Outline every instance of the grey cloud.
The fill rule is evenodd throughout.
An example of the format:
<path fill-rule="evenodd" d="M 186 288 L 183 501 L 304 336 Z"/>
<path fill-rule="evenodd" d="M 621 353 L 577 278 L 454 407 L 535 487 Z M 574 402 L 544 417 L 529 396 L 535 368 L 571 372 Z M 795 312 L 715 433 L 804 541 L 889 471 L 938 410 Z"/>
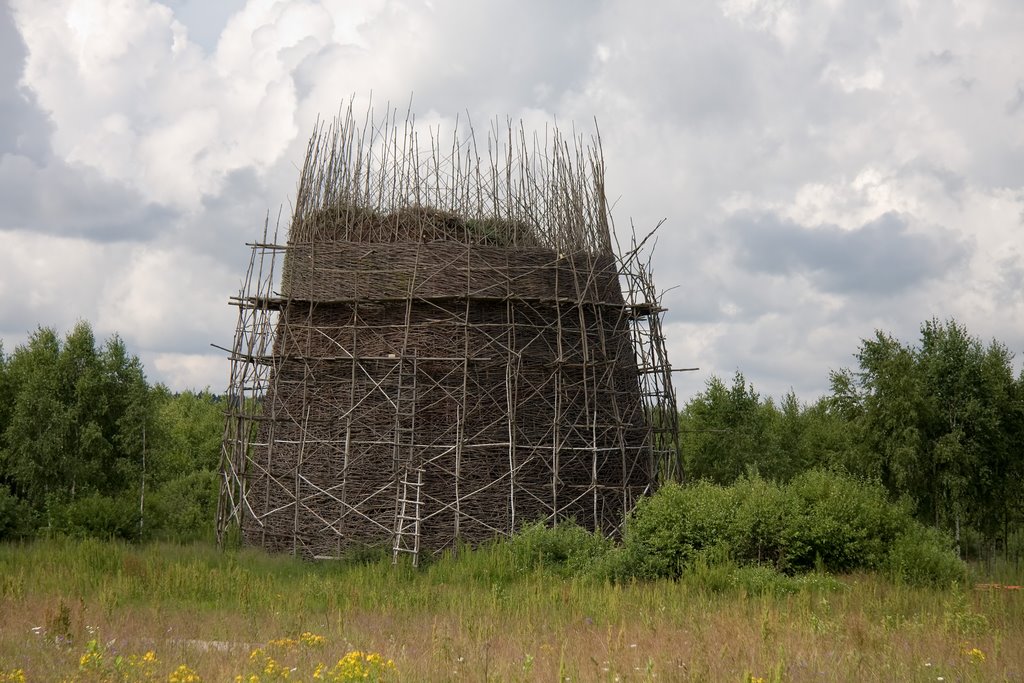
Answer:
<path fill-rule="evenodd" d="M 976 78 L 965 77 L 961 76 L 953 80 L 952 84 L 962 91 L 965 92 L 970 92 L 977 82 Z"/>
<path fill-rule="evenodd" d="M 48 167 L 40 167 L 26 157 L 8 154 L 0 157 L 0 230 L 24 230 L 68 237 L 80 237 L 99 242 L 118 241 L 145 241 L 174 223 L 177 215 L 166 208 L 145 202 L 136 192 L 102 177 L 98 172 L 92 169 L 69 166 L 53 159 Z"/>
<path fill-rule="evenodd" d="M 722 320 L 725 302 L 723 295 L 723 287 L 700 280 L 696 278 L 685 284 L 678 294 L 670 294 L 663 299 L 663 303 L 668 306 L 668 320 L 692 323 L 714 323 Z M 660 281 L 672 275 L 666 272 L 657 271 L 654 276 Z"/>
<path fill-rule="evenodd" d="M 959 199 L 962 195 L 967 186 L 967 180 L 962 174 L 957 173 L 946 167 L 922 158 L 918 158 L 904 166 L 901 170 L 903 175 L 910 175 L 921 174 L 932 178 L 938 182 L 947 196 Z"/>
<path fill-rule="evenodd" d="M 729 377 L 737 367 L 764 393 L 779 396 L 791 386 L 806 400 L 826 389 L 828 368 L 850 363 L 858 341 L 878 327 L 910 340 L 928 315 L 964 315 L 969 304 L 949 296 L 951 278 L 934 281 L 965 262 L 977 239 L 977 263 L 987 263 L 991 238 L 980 225 L 974 238 L 960 238 L 941 228 L 910 229 L 911 217 L 889 214 L 856 230 L 794 224 L 771 214 L 742 215 L 722 224 L 719 211 L 736 195 L 758 208 L 786 205 L 811 182 L 836 188 L 835 210 L 863 210 L 863 198 L 843 184 L 869 168 L 899 175 L 892 207 L 946 196 L 965 201 L 949 223 L 962 231 L 988 188 L 1013 191 L 1024 183 L 1024 149 L 1012 145 L 1014 125 L 1024 111 L 1014 74 L 987 56 L 996 47 L 1008 66 L 1019 53 L 1011 18 L 996 18 L 996 2 L 978 29 L 957 26 L 951 0 L 923 4 L 915 14 L 897 0 L 832 3 L 786 3 L 797 32 L 785 43 L 760 24 L 774 26 L 770 8 L 745 20 L 725 16 L 717 0 L 672 3 L 436 1 L 428 12 L 421 2 L 388 4 L 377 20 L 359 30 L 367 46 L 330 45 L 311 55 L 291 75 L 301 108 L 329 116 L 354 87 L 373 87 L 374 99 L 397 98 L 400 109 L 413 91 L 413 110 L 423 117 L 471 112 L 479 134 L 489 118 L 540 108 L 566 124 L 600 121 L 609 168 L 608 185 L 621 229 L 634 217 L 641 232 L 668 215 L 654 259 L 657 287 L 667 288 L 668 322 L 691 333 L 669 338 L 677 366 L 702 365 L 703 371 L 680 376 L 680 396 L 700 391 L 707 373 Z M 27 230 L 114 240 L 133 233 L 156 249 L 182 247 L 164 270 L 222 309 L 191 316 L 193 304 L 173 306 L 172 287 L 154 289 L 161 319 L 187 318 L 186 322 L 144 337 L 154 323 L 142 321 L 132 342 L 139 350 L 198 351 L 210 340 L 228 345 L 234 311 L 221 303 L 244 272 L 245 242 L 259 236 L 268 209 L 273 224 L 282 201 L 285 225 L 303 148 L 302 139 L 271 169 L 236 171 L 190 215 L 164 215 L 128 190 L 48 159 L 51 125 L 17 86 L 26 52 L 0 1 L 0 156 L 9 155 L 0 168 L 0 225 L 20 224 Z M 215 49 L 219 32 L 241 0 L 223 4 L 191 0 L 163 0 L 208 54 Z M 1018 311 L 1022 269 L 1017 260 L 991 268 L 999 283 L 989 288 L 963 281 L 1002 310 Z M 985 337 L 992 333 L 1020 350 L 1020 332 L 1007 329 L 1020 316 L 1004 315 L 1005 321 L 978 320 L 970 329 Z M 1 324 L 0 338 L 58 314 L 26 303 L 15 324 Z M 845 87 L 840 78 L 855 79 L 877 68 L 885 72 L 878 89 Z M 93 286 L 81 300 L 102 300 L 131 286 Z M 92 256 L 87 268 L 105 280 L 115 258 Z M 107 318 L 124 332 L 133 308 L 127 302 Z M 9 286 L 36 292 L 38 283 L 12 281 Z M 817 307 L 823 292 L 846 295 Z M 149 251 L 121 244 L 103 250 Z M 608 61 L 598 59 L 598 45 L 608 48 Z"/>
<path fill-rule="evenodd" d="M 1006 112 L 1010 115 L 1015 115 L 1024 108 L 1024 82 L 1017 85 L 1016 93 L 1006 105 Z"/>
<path fill-rule="evenodd" d="M 938 68 L 948 66 L 960 60 L 959 57 L 948 48 L 938 52 L 932 51 L 920 57 L 917 62 L 919 66 L 925 67 Z"/>
<path fill-rule="evenodd" d="M 673 3 L 653 11 L 636 11 L 629 5 L 617 6 L 605 19 L 604 29 L 614 50 L 608 63 L 601 67 L 601 80 L 634 97 L 637 104 L 644 107 L 645 113 L 674 127 L 732 129 L 758 117 L 762 109 L 752 105 L 774 84 L 766 81 L 761 65 L 778 62 L 780 52 L 770 37 L 746 30 L 701 3 Z M 619 32 L 624 36 L 620 40 L 613 39 Z"/>
<path fill-rule="evenodd" d="M 355 45 L 346 45 L 332 44 L 324 47 L 308 56 L 299 63 L 292 75 L 296 96 L 300 101 L 308 98 L 317 85 L 327 67 L 323 65 L 338 62 L 354 61 L 358 55 L 365 53 L 365 49 Z M 339 100 L 343 97 L 347 97 L 350 93 L 338 93 Z M 330 116 L 335 112 L 325 111 L 324 116 Z M 337 107 L 337 102 L 332 105 Z"/>
<path fill-rule="evenodd" d="M 957 240 L 954 234 L 943 229 L 934 229 L 928 235 L 910 232 L 905 218 L 898 213 L 890 212 L 854 231 L 828 225 L 808 228 L 771 214 L 743 215 L 732 219 L 725 227 L 734 241 L 738 263 L 759 272 L 781 275 L 803 274 L 824 290 L 838 294 L 893 294 L 942 276 L 950 269 L 965 262 L 971 251 L 970 245 Z"/>
<path fill-rule="evenodd" d="M 1000 260 L 998 264 L 998 276 L 1002 286 L 999 288 L 1000 296 L 1000 304 L 1008 306 L 1012 306 L 1024 291 L 1024 258 L 1019 257 L 1007 257 Z"/>
<path fill-rule="evenodd" d="M 228 173 L 219 194 L 203 198 L 202 209 L 194 218 L 182 223 L 177 233 L 168 237 L 188 246 L 190 250 L 204 254 L 232 268 L 241 275 L 249 257 L 245 243 L 261 238 L 265 220 L 269 217 L 271 232 L 277 223 L 279 208 L 281 215 L 281 240 L 285 239 L 283 232 L 288 223 L 288 206 L 274 207 L 271 202 L 281 202 L 284 197 L 271 197 L 263 178 L 249 168 Z"/>
<path fill-rule="evenodd" d="M 70 166 L 53 156 L 49 143 L 52 127 L 46 115 L 38 108 L 28 92 L 19 86 L 26 55 L 26 48 L 8 7 L 4 6 L 0 8 L 0 120 L 3 124 L 0 128 L 0 230 L 23 230 L 102 241 L 148 239 L 175 217 L 167 210 L 144 202 L 137 193 L 104 178 L 95 170 Z"/>
<path fill-rule="evenodd" d="M 14 23 L 10 8 L 0 4 L 0 123 L 0 156 L 10 153 L 25 155 L 37 161 L 43 161 L 50 156 L 49 139 L 52 129 L 47 118 L 35 105 L 29 93 L 19 85 L 27 52 L 21 36 Z"/>
<path fill-rule="evenodd" d="M 899 3 L 892 0 L 860 0 L 844 3 L 831 21 L 826 43 L 833 52 L 862 57 L 875 50 L 882 40 L 899 30 L 902 26 Z"/>
<path fill-rule="evenodd" d="M 990 188 L 1019 188 L 1024 186 L 1024 144 L 1014 144 L 1008 140 L 1000 140 L 993 143 L 979 154 L 976 162 L 970 170 L 971 181 L 972 185 Z"/>

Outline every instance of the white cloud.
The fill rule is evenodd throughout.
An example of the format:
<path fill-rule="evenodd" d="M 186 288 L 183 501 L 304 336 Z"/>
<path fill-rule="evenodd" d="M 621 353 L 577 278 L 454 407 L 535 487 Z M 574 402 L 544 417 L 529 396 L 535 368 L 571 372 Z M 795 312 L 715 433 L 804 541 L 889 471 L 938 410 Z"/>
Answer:
<path fill-rule="evenodd" d="M 15 22 L 27 48 L 21 89 L 50 123 L 29 132 L 50 137 L 52 157 L 28 152 L 0 157 L 10 203 L 0 214 L 13 246 L 0 256 L 0 296 L 20 295 L 0 316 L 4 337 L 35 321 L 65 325 L 80 316 L 121 332 L 144 355 L 157 379 L 218 388 L 226 371 L 204 347 L 230 337 L 233 312 L 224 301 L 237 287 L 246 239 L 257 236 L 265 210 L 288 205 L 313 121 L 333 115 L 343 97 L 404 109 L 411 93 L 420 127 L 449 135 L 456 117 L 471 113 L 479 135 L 491 117 L 522 116 L 528 128 L 541 128 L 552 120 L 588 131 L 595 115 L 601 126 L 611 196 L 620 233 L 633 217 L 642 232 L 667 216 L 654 259 L 660 287 L 680 286 L 668 294 L 670 348 L 677 366 L 701 365 L 702 373 L 680 377 L 682 396 L 700 389 L 708 372 L 728 376 L 737 368 L 767 394 L 794 388 L 809 398 L 825 389 L 828 368 L 848 364 L 860 338 L 880 327 L 911 338 L 924 318 L 955 316 L 981 337 L 997 336 L 1023 353 L 1024 242 L 1019 238 L 1024 205 L 1024 86 L 1018 66 L 1024 59 L 1024 6 L 1015 0 L 827 0 L 703 0 L 640 5 L 636 3 L 373 0 L 235 0 L 226 11 L 189 0 L 13 0 Z M 840 277 L 879 262 L 865 254 L 851 255 L 845 271 L 815 260 L 845 244 L 933 245 L 946 258 L 905 260 L 921 270 L 916 284 L 875 294 Z M 757 214 L 793 224 L 781 232 L 808 248 L 787 272 L 766 272 L 746 266 L 734 221 Z M 4 83 L 0 106 L 20 107 L 0 140 L 0 149 L 20 149 L 27 126 L 14 84 Z M 62 201 L 44 202 L 50 187 L 60 188 Z M 205 35 L 198 27 L 216 25 L 220 35 Z M 949 272 L 934 272 L 934 263 L 951 263 Z M 134 245 L 123 242 L 138 223 Z"/>
<path fill-rule="evenodd" d="M 105 329 L 118 330 L 128 342 L 151 351 L 169 352 L 205 348 L 213 341 L 225 345 L 234 331 L 226 326 L 231 323 L 227 305 L 228 298 L 237 293 L 242 274 L 230 272 L 224 265 L 205 255 L 179 247 L 137 247 L 130 253 L 124 270 L 107 281 L 97 312 L 99 325 Z"/>
<path fill-rule="evenodd" d="M 97 265 L 105 263 L 107 268 L 116 268 L 129 250 L 123 245 L 99 243 L 80 238 L 68 238 L 22 232 L 0 231 L 4 246 L 0 253 L 0 299 L 3 303 L 3 313 L 0 317 L 0 334 L 19 340 L 38 325 L 68 329 L 79 319 L 96 321 L 96 307 L 105 274 Z M 14 344 L 6 344 L 9 351 Z"/>
<path fill-rule="evenodd" d="M 150 353 L 141 358 L 147 368 L 153 368 L 157 377 L 169 386 L 176 389 L 210 390 L 214 392 L 221 392 L 227 384 L 227 363 L 223 354 Z"/>
<path fill-rule="evenodd" d="M 282 37 L 272 28 L 239 37 L 250 42 L 249 60 L 230 50 L 230 35 L 221 39 L 226 49 L 211 61 L 187 37 L 187 32 L 167 7 L 147 0 L 126 0 L 114 3 L 97 0 L 58 0 L 42 3 L 16 1 L 15 18 L 28 49 L 24 82 L 54 123 L 53 150 L 67 160 L 97 169 L 108 177 L 134 188 L 151 200 L 186 209 L 196 209 L 204 195 L 217 195 L 228 172 L 242 168 L 264 169 L 278 160 L 296 134 L 294 88 L 289 73 L 301 52 L 293 45 L 295 29 L 285 27 Z M 248 27 L 232 21 L 226 30 L 244 31 Z"/>

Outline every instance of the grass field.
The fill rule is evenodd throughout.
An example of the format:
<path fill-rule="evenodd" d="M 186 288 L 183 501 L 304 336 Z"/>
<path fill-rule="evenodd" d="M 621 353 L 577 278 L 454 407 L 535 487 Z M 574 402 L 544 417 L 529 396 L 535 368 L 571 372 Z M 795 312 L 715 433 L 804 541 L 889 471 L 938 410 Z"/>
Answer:
<path fill-rule="evenodd" d="M 121 680 L 218 681 L 319 680 L 347 680 L 366 673 L 389 680 L 757 681 L 1024 681 L 1024 592 L 975 583 L 1020 584 L 1020 573 L 1007 568 L 975 578 L 971 585 L 943 590 L 906 587 L 871 574 L 783 582 L 715 567 L 695 570 L 678 581 L 616 585 L 585 578 L 566 578 L 547 571 L 516 571 L 502 546 L 438 561 L 418 570 L 382 562 L 315 565 L 249 551 L 220 552 L 209 545 L 127 545 L 110 542 L 55 540 L 0 546 L 0 681 Z"/>

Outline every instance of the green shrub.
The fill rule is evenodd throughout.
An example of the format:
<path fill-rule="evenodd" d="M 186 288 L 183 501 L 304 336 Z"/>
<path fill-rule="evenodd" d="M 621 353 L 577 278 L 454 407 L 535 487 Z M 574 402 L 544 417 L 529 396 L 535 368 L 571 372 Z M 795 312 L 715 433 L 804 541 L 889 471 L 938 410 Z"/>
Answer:
<path fill-rule="evenodd" d="M 731 559 L 728 547 L 723 544 L 705 548 L 695 553 L 692 560 L 684 569 L 680 578 L 683 582 L 706 592 L 717 593 L 725 592 L 737 586 L 737 564 Z"/>
<path fill-rule="evenodd" d="M 783 595 L 793 593 L 798 590 L 798 584 L 796 579 L 785 575 L 770 567 L 762 565 L 754 565 L 735 568 L 735 583 L 751 596 L 768 595 Z"/>
<path fill-rule="evenodd" d="M 879 484 L 856 479 L 848 475 L 820 470 L 812 470 L 798 476 L 786 487 L 785 494 L 793 499 L 798 507 L 798 512 L 790 521 L 786 530 L 787 550 L 780 559 L 782 569 L 800 571 L 822 566 L 830 571 L 847 571 L 857 568 L 876 568 L 883 562 L 893 541 L 913 523 L 912 517 L 905 506 L 890 502 L 884 488 Z"/>
<path fill-rule="evenodd" d="M 96 538 L 129 540 L 138 539 L 140 531 L 139 500 L 124 496 L 116 497 L 94 493 L 56 507 L 53 515 L 54 525 L 57 531 L 76 538 Z"/>
<path fill-rule="evenodd" d="M 0 484 L 0 540 L 21 539 L 32 535 L 35 526 L 31 507 L 11 492 L 7 485 Z"/>
<path fill-rule="evenodd" d="M 629 569 L 633 576 L 646 578 L 677 577 L 701 550 L 726 542 L 734 508 L 735 490 L 704 482 L 685 487 L 675 484 L 666 485 L 654 495 L 641 499 L 627 521 L 624 541 Z"/>
<path fill-rule="evenodd" d="M 785 574 L 821 570 L 844 572 L 856 569 L 884 569 L 912 583 L 945 582 L 964 573 L 964 565 L 948 552 L 948 542 L 940 533 L 928 531 L 913 519 L 906 505 L 890 502 L 882 486 L 833 472 L 812 470 L 795 478 L 783 486 L 752 476 L 725 487 L 703 482 L 688 486 L 669 485 L 639 503 L 627 521 L 623 557 L 616 558 L 615 575 L 650 578 L 701 574 L 709 585 L 723 582 L 730 565 L 753 566 L 766 565 Z"/>
<path fill-rule="evenodd" d="M 722 546 L 698 553 L 693 561 L 680 576 L 678 580 L 697 590 L 710 593 L 742 592 L 750 596 L 772 595 L 777 596 L 792 594 L 808 589 L 830 592 L 840 589 L 841 585 L 836 579 L 828 575 L 814 572 L 799 576 L 789 576 L 769 566 L 758 564 L 739 565 L 730 557 L 726 548 Z"/>
<path fill-rule="evenodd" d="M 506 541 L 514 565 L 521 570 L 543 568 L 566 574 L 590 573 L 596 563 L 612 549 L 614 543 L 600 534 L 586 530 L 571 520 L 549 527 L 543 522 L 536 522 L 525 526 L 516 534 Z"/>
<path fill-rule="evenodd" d="M 628 581 L 635 576 L 633 569 L 633 562 L 630 555 L 625 548 L 620 545 L 613 545 L 605 554 L 594 559 L 588 572 L 589 576 L 596 579 L 617 583 Z"/>
<path fill-rule="evenodd" d="M 146 496 L 145 529 L 147 536 L 182 541 L 213 539 L 218 495 L 218 483 L 216 472 L 200 470 L 168 481 Z"/>
<path fill-rule="evenodd" d="M 791 550 L 789 525 L 799 516 L 800 501 L 789 493 L 788 489 L 757 477 L 740 479 L 728 489 L 732 491 L 731 499 L 734 505 L 725 541 L 738 561 L 759 564 L 769 564 L 776 567 L 785 567 Z"/>
<path fill-rule="evenodd" d="M 833 592 L 840 589 L 841 585 L 833 576 L 814 572 L 799 576 L 790 576 L 763 565 L 739 566 L 735 571 L 735 583 L 750 596 L 770 595 L 779 596 L 797 593 L 802 590 L 812 589 L 824 592 Z"/>
<path fill-rule="evenodd" d="M 912 526 L 895 539 L 883 564 L 883 568 L 892 579 L 915 585 L 927 585 L 947 587 L 954 583 L 964 583 L 967 577 L 967 566 L 957 557 L 948 538 L 936 530 L 915 522 Z"/>
<path fill-rule="evenodd" d="M 1024 527 L 1011 532 L 1008 536 L 1006 543 L 1006 560 L 1015 563 L 1020 563 L 1024 558 Z"/>

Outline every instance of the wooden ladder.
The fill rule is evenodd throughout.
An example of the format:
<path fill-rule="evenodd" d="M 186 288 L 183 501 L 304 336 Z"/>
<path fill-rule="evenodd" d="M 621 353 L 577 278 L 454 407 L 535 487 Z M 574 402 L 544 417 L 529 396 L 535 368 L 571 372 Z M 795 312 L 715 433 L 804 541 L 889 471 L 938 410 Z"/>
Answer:
<path fill-rule="evenodd" d="M 397 564 L 400 553 L 411 553 L 413 566 L 417 566 L 420 544 L 423 473 L 422 466 L 416 460 L 415 437 L 416 382 L 417 362 L 415 354 L 399 361 L 399 376 L 395 418 L 394 465 L 398 477 L 393 552 L 393 564 Z"/>

